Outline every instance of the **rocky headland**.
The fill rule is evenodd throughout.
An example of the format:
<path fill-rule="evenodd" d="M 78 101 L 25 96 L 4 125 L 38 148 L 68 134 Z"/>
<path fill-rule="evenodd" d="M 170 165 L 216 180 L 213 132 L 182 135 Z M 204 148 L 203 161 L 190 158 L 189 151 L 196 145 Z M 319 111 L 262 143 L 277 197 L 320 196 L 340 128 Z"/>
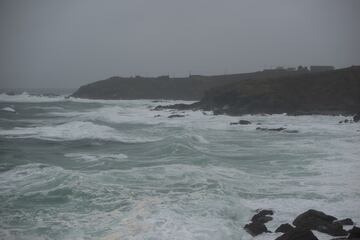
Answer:
<path fill-rule="evenodd" d="M 269 79 L 284 76 L 294 76 L 302 73 L 304 71 L 291 71 L 284 69 L 279 70 L 263 71 L 249 73 L 211 76 L 191 75 L 185 78 L 170 78 L 169 76 L 165 76 L 153 77 L 155 78 L 138 76 L 132 77 L 112 77 L 108 79 L 95 82 L 81 87 L 71 95 L 72 97 L 92 99 L 129 99 L 157 99 L 180 100 L 199 100 L 203 98 L 206 91 L 217 88 L 224 85 L 233 83 L 248 79 Z"/>
<path fill-rule="evenodd" d="M 193 75 L 186 78 L 171 78 L 164 76 L 153 78 L 136 77 L 130 78 L 114 77 L 80 87 L 71 97 L 95 99 L 162 99 L 185 100 L 200 100 L 192 104 L 178 104 L 166 106 L 160 105 L 153 110 L 169 109 L 186 110 L 199 110 L 212 111 L 216 114 L 238 115 L 249 114 L 271 114 L 286 113 L 290 115 L 317 114 L 336 114 L 353 115 L 360 112 L 360 65 L 347 68 L 322 72 L 275 70 L 241 74 L 214 76 L 203 76 Z"/>
<path fill-rule="evenodd" d="M 178 104 L 166 106 L 157 106 L 155 110 L 163 109 L 194 110 L 199 110 L 212 111 L 216 114 L 238 115 L 249 114 L 271 114 L 286 113 L 290 115 L 317 114 L 337 114 L 352 115 L 360 112 L 360 66 L 353 66 L 353 67 L 324 72 L 313 73 L 309 72 L 295 75 L 282 76 L 273 78 L 252 79 L 248 79 L 227 84 L 208 90 L 200 101 L 189 105 L 183 104 Z M 358 121 L 359 117 L 355 117 L 353 121 Z"/>

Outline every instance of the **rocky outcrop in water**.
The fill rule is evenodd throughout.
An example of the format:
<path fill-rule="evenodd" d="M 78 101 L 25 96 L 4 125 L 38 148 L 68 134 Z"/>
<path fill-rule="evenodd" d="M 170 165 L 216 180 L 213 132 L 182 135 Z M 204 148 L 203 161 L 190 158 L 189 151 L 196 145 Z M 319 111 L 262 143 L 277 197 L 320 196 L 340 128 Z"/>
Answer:
<path fill-rule="evenodd" d="M 251 122 L 247 120 L 240 120 L 237 122 L 231 122 L 230 125 L 247 125 L 251 124 Z"/>
<path fill-rule="evenodd" d="M 171 119 L 172 118 L 180 118 L 185 117 L 185 115 L 177 114 L 173 114 L 167 117 Z"/>
<path fill-rule="evenodd" d="M 245 225 L 244 228 L 247 232 L 253 236 L 256 236 L 262 233 L 270 232 L 265 225 L 267 222 L 272 220 L 273 218 L 270 216 L 267 215 L 273 215 L 273 211 L 271 210 L 262 210 L 253 216 L 250 223 Z"/>
<path fill-rule="evenodd" d="M 275 240 L 317 240 L 317 237 L 313 234 L 312 229 L 332 236 L 342 236 L 336 240 L 355 239 L 360 239 L 360 228 L 355 226 L 349 231 L 343 230 L 343 225 L 352 225 L 355 223 L 349 218 L 339 220 L 335 217 L 316 210 L 311 209 L 295 217 L 293 222 L 293 226 L 288 223 L 281 225 L 274 231 L 284 233 Z M 265 223 L 273 219 L 270 215 L 273 215 L 273 211 L 269 210 L 263 210 L 253 216 L 250 223 L 244 226 L 244 229 L 253 236 L 263 233 L 270 232 L 266 227 Z"/>
<path fill-rule="evenodd" d="M 320 232 L 326 233 L 332 236 L 343 236 L 347 235 L 347 233 L 343 228 L 342 224 L 333 221 L 337 220 L 337 218 L 326 214 L 320 211 L 313 210 L 311 209 L 301 214 L 293 221 L 293 225 L 297 228 L 305 229 L 316 230 Z"/>

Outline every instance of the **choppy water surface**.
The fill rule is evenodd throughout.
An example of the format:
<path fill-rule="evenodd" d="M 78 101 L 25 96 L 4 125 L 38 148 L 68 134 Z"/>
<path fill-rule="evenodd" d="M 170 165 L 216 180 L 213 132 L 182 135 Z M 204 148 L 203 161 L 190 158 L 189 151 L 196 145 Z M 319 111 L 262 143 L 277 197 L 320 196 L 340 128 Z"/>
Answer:
<path fill-rule="evenodd" d="M 150 111 L 156 105 L 174 103 L 169 101 L 159 102 L 141 100 L 133 101 L 97 101 L 29 96 L 25 94 L 13 96 L 0 94 L 0 239 L 211 239 L 252 239 L 242 228 L 257 208 L 271 208 L 275 210 L 274 220 L 267 224 L 271 231 L 280 224 L 291 221 L 296 215 L 310 208 L 321 210 L 339 217 L 350 217 L 360 222 L 360 187 L 359 183 L 360 155 L 360 124 L 337 124 L 344 116 L 300 116 L 294 117 L 282 115 L 262 116 L 258 115 L 241 117 L 254 123 L 250 125 L 228 125 L 239 117 L 214 116 L 210 113 L 187 111 L 184 118 L 168 118 L 174 111 Z M 285 127 L 290 130 L 298 130 L 298 133 L 256 131 L 257 123 L 264 127 Z M 274 239 L 278 234 L 268 234 L 258 239 Z"/>

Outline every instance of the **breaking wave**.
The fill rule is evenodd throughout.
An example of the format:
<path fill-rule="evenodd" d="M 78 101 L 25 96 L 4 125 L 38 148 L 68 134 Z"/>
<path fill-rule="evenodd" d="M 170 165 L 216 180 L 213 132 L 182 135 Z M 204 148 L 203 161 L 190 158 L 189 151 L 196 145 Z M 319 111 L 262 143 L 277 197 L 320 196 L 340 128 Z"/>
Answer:
<path fill-rule="evenodd" d="M 97 124 L 90 122 L 77 121 L 73 121 L 62 124 L 51 126 L 31 127 L 23 128 L 19 127 L 9 130 L 0 130 L 0 135 L 1 135 L 13 138 L 35 138 L 44 140 L 57 141 L 69 141 L 85 139 L 94 139 L 101 140 L 116 141 L 126 143 L 143 143 L 157 141 L 162 140 L 158 138 L 137 137 L 129 136 L 121 133 L 115 129 L 107 126 Z"/>

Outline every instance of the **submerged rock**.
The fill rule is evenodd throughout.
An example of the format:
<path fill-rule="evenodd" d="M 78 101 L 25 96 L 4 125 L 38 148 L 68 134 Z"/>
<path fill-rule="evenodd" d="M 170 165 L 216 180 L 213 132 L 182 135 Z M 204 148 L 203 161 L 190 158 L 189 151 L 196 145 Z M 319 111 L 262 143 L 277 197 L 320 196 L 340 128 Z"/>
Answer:
<path fill-rule="evenodd" d="M 299 131 L 297 130 L 284 130 L 284 132 L 289 133 L 299 133 Z"/>
<path fill-rule="evenodd" d="M 257 127 L 256 130 L 267 131 L 278 131 L 278 132 L 286 130 L 287 129 L 282 127 L 278 128 L 269 128 Z"/>
<path fill-rule="evenodd" d="M 237 122 L 231 122 L 230 125 L 239 125 L 237 124 L 243 125 L 247 125 L 251 124 L 251 122 L 247 120 L 240 120 Z"/>
<path fill-rule="evenodd" d="M 318 240 L 318 238 L 308 229 L 301 229 L 295 228 L 285 233 L 279 237 L 274 240 Z"/>
<path fill-rule="evenodd" d="M 288 223 L 284 224 L 282 224 L 274 231 L 277 232 L 286 233 L 294 229 L 294 227 Z"/>
<path fill-rule="evenodd" d="M 171 119 L 172 118 L 176 118 L 185 117 L 185 115 L 178 114 L 174 114 L 167 117 Z"/>
<path fill-rule="evenodd" d="M 243 125 L 247 125 L 251 124 L 251 122 L 247 120 L 239 120 L 239 124 Z"/>

